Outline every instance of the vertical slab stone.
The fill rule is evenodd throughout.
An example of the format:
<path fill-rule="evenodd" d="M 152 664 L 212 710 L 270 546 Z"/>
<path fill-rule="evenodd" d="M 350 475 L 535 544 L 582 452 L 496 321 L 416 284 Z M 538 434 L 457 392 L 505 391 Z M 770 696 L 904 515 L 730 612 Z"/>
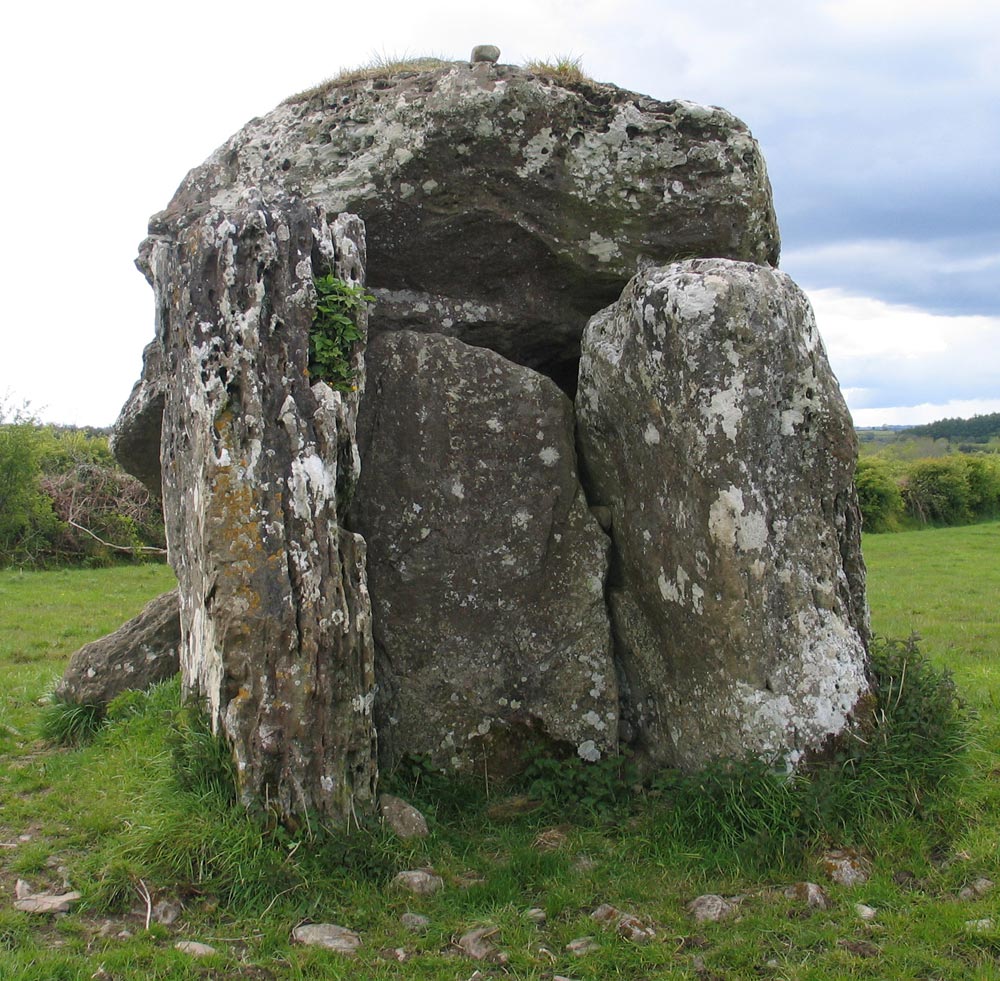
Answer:
<path fill-rule="evenodd" d="M 341 526 L 360 468 L 354 432 L 359 396 L 364 383 L 363 341 L 355 345 L 353 360 L 357 390 L 344 394 L 308 377 L 308 335 L 315 305 L 314 275 L 328 271 L 347 281 L 364 280 L 364 229 L 359 218 L 343 215 L 329 226 L 322 210 L 297 200 L 265 204 L 252 188 L 231 212 L 214 210 L 166 235 L 147 239 L 139 259 L 155 289 L 157 309 L 156 364 L 170 379 L 163 387 L 162 442 L 163 493 L 170 561 L 178 577 L 182 631 L 181 665 L 186 696 L 203 700 L 214 726 L 232 745 L 244 800 L 273 806 L 283 818 L 314 813 L 342 822 L 375 805 L 376 745 L 371 712 L 374 664 L 363 539 Z"/>
<path fill-rule="evenodd" d="M 585 333 L 577 405 L 581 458 L 592 503 L 611 507 L 615 561 L 610 596 L 618 656 L 627 682 L 625 720 L 650 762 L 694 767 L 716 756 L 754 755 L 790 764 L 844 730 L 866 690 L 867 615 L 859 513 L 852 483 L 856 446 L 851 420 L 826 359 L 809 302 L 787 276 L 768 267 L 709 258 L 648 269 L 633 279 L 618 303 L 592 318 Z"/>
<path fill-rule="evenodd" d="M 571 402 L 550 379 L 496 354 L 441 335 L 402 331 L 375 337 L 368 352 L 368 386 L 358 427 L 364 465 L 350 520 L 368 542 L 378 677 L 376 708 L 382 766 L 391 766 L 404 754 L 427 755 L 439 766 L 495 776 L 518 770 L 532 746 L 595 760 L 617 749 L 618 695 L 604 595 L 608 539 L 589 512 L 577 475 Z"/>

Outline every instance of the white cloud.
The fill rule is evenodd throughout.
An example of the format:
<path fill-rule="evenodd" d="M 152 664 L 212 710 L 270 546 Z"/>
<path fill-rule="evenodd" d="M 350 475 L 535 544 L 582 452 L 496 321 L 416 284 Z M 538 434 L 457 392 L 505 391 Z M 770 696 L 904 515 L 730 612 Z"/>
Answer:
<path fill-rule="evenodd" d="M 952 416 L 998 411 L 988 406 L 1000 405 L 1000 317 L 939 315 L 911 306 L 890 303 L 836 289 L 809 290 L 828 355 L 856 421 L 866 425 L 914 423 Z"/>
<path fill-rule="evenodd" d="M 1000 412 L 1000 398 L 977 400 L 954 400 L 944 403 L 924 403 L 913 406 L 897 406 L 868 409 L 852 409 L 852 415 L 855 425 L 861 427 L 874 427 L 886 425 L 898 425 L 909 426 L 926 424 L 948 418 L 970 418 L 974 416 Z"/>
<path fill-rule="evenodd" d="M 698 6 L 643 0 L 518 0 L 483 6 L 457 0 L 370 0 L 362 20 L 345 21 L 325 0 L 304 0 L 280 18 L 270 0 L 176 0 L 167 8 L 108 0 L 86 4 L 13 4 L 7 18 L 12 43 L 0 65 L 9 146 L 0 159 L 0 181 L 8 190 L 0 262 L 4 294 L 0 386 L 49 408 L 48 419 L 86 423 L 109 423 L 138 373 L 139 354 L 153 332 L 152 295 L 131 264 L 148 215 L 164 207 L 182 176 L 252 116 L 266 112 L 285 96 L 379 53 L 465 57 L 476 43 L 497 43 L 503 62 L 576 54 L 593 76 L 664 99 L 682 98 L 722 105 L 747 120 L 764 145 L 788 246 L 783 266 L 804 285 L 841 287 L 840 303 L 830 296 L 825 326 L 837 370 L 853 389 L 868 389 L 886 405 L 968 398 L 994 360 L 975 345 L 971 325 L 868 307 L 845 298 L 870 296 L 946 313 L 1000 310 L 1000 257 L 992 231 L 973 243 L 969 214 L 993 231 L 996 199 L 987 196 L 1000 152 L 995 114 L 1000 84 L 1000 6 L 993 0 L 768 0 L 718 0 Z M 956 390 L 942 391 L 924 367 L 939 357 L 939 376 L 962 380 Z M 962 379 L 955 351 L 972 359 Z M 888 371 L 898 377 L 893 392 L 881 385 Z M 831 240 L 863 236 L 873 240 L 831 245 Z M 910 363 L 909 375 L 880 362 Z M 878 340 L 880 354 L 865 353 Z"/>

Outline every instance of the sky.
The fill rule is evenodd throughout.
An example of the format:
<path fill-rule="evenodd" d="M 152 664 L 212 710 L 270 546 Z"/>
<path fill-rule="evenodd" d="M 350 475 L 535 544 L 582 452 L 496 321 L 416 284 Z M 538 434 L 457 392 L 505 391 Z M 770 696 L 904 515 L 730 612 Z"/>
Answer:
<path fill-rule="evenodd" d="M 5 219 L 0 238 L 0 408 L 28 404 L 45 422 L 110 426 L 140 373 L 142 349 L 153 337 L 153 296 L 133 262 L 149 216 L 165 207 L 183 176 L 247 121 L 268 111 L 287 96 L 379 55 L 466 58 L 475 44 L 497 44 L 504 64 L 575 56 L 589 76 L 665 100 L 679 98 L 726 108 L 744 120 L 761 144 L 771 177 L 783 246 L 781 265 L 809 294 L 835 371 L 857 425 L 910 424 L 1000 410 L 1000 5 L 994 0 L 663 0 L 505 0 L 484 6 L 463 0 L 370 0 L 360 7 L 302 0 L 287 5 L 257 0 L 174 0 L 168 4 L 52 0 L 45 4 L 18 4 L 3 15 L 0 99 L 5 135 L 0 161 Z"/>

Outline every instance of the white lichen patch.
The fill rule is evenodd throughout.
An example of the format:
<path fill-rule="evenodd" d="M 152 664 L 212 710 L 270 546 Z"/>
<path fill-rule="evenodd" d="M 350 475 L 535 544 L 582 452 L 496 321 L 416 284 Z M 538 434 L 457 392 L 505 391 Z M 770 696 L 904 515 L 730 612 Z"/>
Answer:
<path fill-rule="evenodd" d="M 726 437 L 735 442 L 743 416 L 743 407 L 745 372 L 736 372 L 728 387 L 712 394 L 707 404 L 701 405 L 701 412 L 710 431 L 716 427 L 721 428 Z"/>
<path fill-rule="evenodd" d="M 580 758 L 588 762 L 596 762 L 601 759 L 601 751 L 591 738 L 580 743 L 577 748 L 577 753 Z"/>
<path fill-rule="evenodd" d="M 610 263 L 613 259 L 620 258 L 622 254 L 620 248 L 613 240 L 605 238 L 594 230 L 590 235 L 586 250 L 590 254 L 594 256 L 602 263 Z"/>
<path fill-rule="evenodd" d="M 744 551 L 762 550 L 768 543 L 768 529 L 765 515 L 759 511 L 746 509 L 742 490 L 732 485 L 727 489 L 722 490 L 714 503 L 709 508 L 709 533 L 715 542 L 728 548 L 738 548 Z"/>
<path fill-rule="evenodd" d="M 542 449 L 538 455 L 544 465 L 550 467 L 558 463 L 560 459 L 560 454 L 558 449 L 550 446 Z"/>

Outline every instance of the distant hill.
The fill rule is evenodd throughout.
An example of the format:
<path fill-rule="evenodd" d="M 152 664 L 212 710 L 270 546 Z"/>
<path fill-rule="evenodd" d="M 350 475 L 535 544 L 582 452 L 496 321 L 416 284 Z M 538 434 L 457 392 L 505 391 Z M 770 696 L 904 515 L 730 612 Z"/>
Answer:
<path fill-rule="evenodd" d="M 924 425 L 908 428 L 900 435 L 919 437 L 943 438 L 952 441 L 963 441 L 977 443 L 986 443 L 995 438 L 1000 437 L 1000 412 L 991 414 L 977 415 L 970 419 L 950 418 Z"/>

